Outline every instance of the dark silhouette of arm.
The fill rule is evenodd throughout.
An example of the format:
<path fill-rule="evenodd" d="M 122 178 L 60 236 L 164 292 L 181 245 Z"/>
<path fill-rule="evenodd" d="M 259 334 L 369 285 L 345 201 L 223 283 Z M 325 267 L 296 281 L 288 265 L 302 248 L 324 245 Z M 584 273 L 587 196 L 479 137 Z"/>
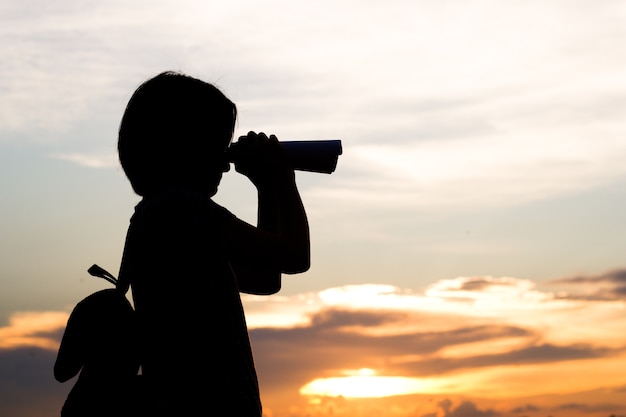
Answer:
<path fill-rule="evenodd" d="M 235 166 L 239 172 L 248 176 L 256 187 L 258 192 L 258 221 L 257 228 L 235 219 L 230 230 L 226 232 L 229 244 L 231 264 L 236 273 L 240 291 L 255 294 L 271 294 L 280 291 L 282 273 L 293 274 L 304 272 L 310 268 L 310 244 L 308 223 L 305 210 L 295 182 L 294 171 L 287 163 L 275 137 L 268 137 L 263 134 L 256 135 L 252 132 L 240 140 L 243 146 L 249 146 L 251 158 Z"/>

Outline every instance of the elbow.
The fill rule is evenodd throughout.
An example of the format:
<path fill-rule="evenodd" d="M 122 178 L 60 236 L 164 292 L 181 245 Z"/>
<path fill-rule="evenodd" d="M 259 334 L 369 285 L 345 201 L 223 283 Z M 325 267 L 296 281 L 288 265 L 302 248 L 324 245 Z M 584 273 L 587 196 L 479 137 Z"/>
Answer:
<path fill-rule="evenodd" d="M 240 287 L 240 291 L 244 293 L 249 294 L 263 296 L 272 295 L 278 293 L 281 289 L 281 282 L 279 279 L 278 282 L 275 282 L 261 286 L 256 286 Z"/>
<path fill-rule="evenodd" d="M 268 286 L 263 289 L 263 291 L 257 293 L 257 295 L 272 295 L 277 293 L 281 290 L 281 286 L 282 286 L 281 280 L 278 280 L 278 282 L 275 282 L 274 285 Z"/>
<path fill-rule="evenodd" d="M 296 274 L 303 273 L 309 270 L 311 265 L 310 258 L 310 250 L 300 251 L 297 253 L 293 253 L 285 260 L 284 265 L 282 272 L 286 274 Z"/>
<path fill-rule="evenodd" d="M 273 271 L 266 271 L 262 272 L 257 270 L 254 274 L 242 276 L 242 275 L 238 276 L 239 291 L 243 293 L 257 295 L 270 295 L 278 293 L 281 289 L 282 284 L 280 271 L 275 270 Z"/>
<path fill-rule="evenodd" d="M 303 260 L 299 262 L 291 268 L 291 271 L 286 273 L 294 274 L 297 274 L 307 272 L 310 268 L 310 259 L 308 258 L 305 260 Z"/>

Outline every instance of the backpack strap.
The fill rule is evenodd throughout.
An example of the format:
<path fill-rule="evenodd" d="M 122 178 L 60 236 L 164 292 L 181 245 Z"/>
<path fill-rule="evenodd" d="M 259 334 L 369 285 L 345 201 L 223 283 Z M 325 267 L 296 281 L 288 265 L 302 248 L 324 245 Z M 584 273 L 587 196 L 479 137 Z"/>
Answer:
<path fill-rule="evenodd" d="M 131 278 L 132 274 L 128 271 L 130 266 L 127 258 L 128 246 L 129 248 L 128 239 L 128 234 L 125 240 L 124 250 L 123 248 L 122 258 L 120 266 L 118 279 L 117 281 L 116 288 L 124 294 L 128 292 L 131 282 Z"/>
<path fill-rule="evenodd" d="M 118 280 L 111 274 L 107 271 L 96 264 L 94 264 L 87 270 L 90 275 L 104 279 L 109 282 L 113 284 L 117 287 L 118 283 Z"/>
<path fill-rule="evenodd" d="M 120 271 L 120 278 L 118 279 L 110 273 L 103 268 L 96 264 L 94 264 L 87 270 L 90 275 L 104 279 L 114 285 L 118 291 L 125 295 L 128 290 L 130 285 L 130 280 L 124 280 L 121 278 L 127 276 L 127 274 L 122 274 L 122 268 Z"/>

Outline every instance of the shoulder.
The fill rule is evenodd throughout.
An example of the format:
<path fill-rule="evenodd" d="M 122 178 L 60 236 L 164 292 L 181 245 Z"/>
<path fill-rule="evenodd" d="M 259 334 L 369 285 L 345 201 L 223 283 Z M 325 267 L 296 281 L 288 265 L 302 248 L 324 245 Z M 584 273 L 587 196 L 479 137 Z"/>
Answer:
<path fill-rule="evenodd" d="M 216 222 L 220 223 L 230 218 L 236 218 L 231 212 L 222 206 L 216 203 L 208 197 L 198 192 L 182 188 L 173 188 L 145 198 L 135 207 L 135 212 L 131 221 L 137 221 L 142 220 L 146 221 L 155 220 L 160 223 L 167 219 L 172 222 L 177 223 L 197 223 Z"/>

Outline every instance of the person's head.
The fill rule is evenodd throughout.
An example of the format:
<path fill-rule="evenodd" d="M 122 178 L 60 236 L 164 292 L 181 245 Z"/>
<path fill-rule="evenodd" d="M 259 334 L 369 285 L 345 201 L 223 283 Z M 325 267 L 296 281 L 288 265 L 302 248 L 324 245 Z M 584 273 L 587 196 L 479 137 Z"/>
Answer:
<path fill-rule="evenodd" d="M 184 74 L 173 72 L 164 72 L 145 82 L 134 92 L 123 115 L 119 130 L 118 147 L 120 162 L 136 193 L 145 196 L 171 186 L 191 187 L 213 195 L 216 191 L 223 172 L 227 171 L 229 166 L 224 153 L 232 138 L 237 114 L 236 106 L 215 86 Z"/>

